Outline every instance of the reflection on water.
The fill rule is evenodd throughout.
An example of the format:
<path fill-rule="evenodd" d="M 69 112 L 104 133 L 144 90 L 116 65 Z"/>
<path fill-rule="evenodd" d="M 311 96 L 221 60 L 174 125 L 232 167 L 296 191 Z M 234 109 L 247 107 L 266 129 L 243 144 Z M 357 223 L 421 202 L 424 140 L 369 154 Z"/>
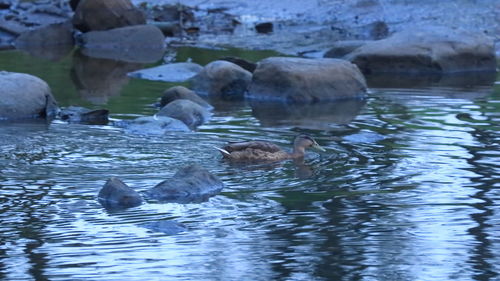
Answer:
<path fill-rule="evenodd" d="M 475 88 L 434 87 L 417 89 L 372 89 L 366 102 L 312 107 L 269 107 L 241 102 L 233 105 L 221 101 L 214 111 L 214 117 L 195 132 L 179 133 L 158 137 L 127 135 L 113 126 L 91 126 L 59 122 L 43 123 L 0 124 L 0 280 L 120 280 L 142 280 L 147 279 L 170 280 L 493 280 L 500 278 L 499 251 L 500 219 L 500 89 L 484 88 L 474 95 Z M 169 204 L 147 203 L 135 208 L 118 211 L 106 211 L 96 200 L 96 194 L 109 176 L 117 176 L 139 191 L 143 191 L 172 176 L 179 167 L 198 162 L 220 177 L 226 186 L 222 193 L 201 204 Z M 289 161 L 267 166 L 235 166 L 223 161 L 213 146 L 222 146 L 226 141 L 259 138 L 290 148 L 293 137 L 302 131 L 310 134 L 326 149 L 326 153 L 309 153 L 303 164 Z M 112 114 L 151 115 L 129 105 L 145 108 L 170 85 L 123 81 L 115 92 L 122 95 L 108 101 Z M 101 80 L 80 79 L 84 85 L 104 87 L 114 68 L 101 71 Z M 52 85 L 64 82 L 67 76 L 54 76 L 46 80 Z M 56 91 L 58 99 L 65 96 Z"/>

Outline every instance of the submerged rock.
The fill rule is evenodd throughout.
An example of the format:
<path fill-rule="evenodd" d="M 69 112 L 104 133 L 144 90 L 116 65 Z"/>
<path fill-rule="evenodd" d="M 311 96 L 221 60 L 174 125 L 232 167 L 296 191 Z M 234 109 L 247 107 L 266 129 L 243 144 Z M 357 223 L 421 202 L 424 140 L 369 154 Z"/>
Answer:
<path fill-rule="evenodd" d="M 160 110 L 157 114 L 157 116 L 166 116 L 180 120 L 186 124 L 189 128 L 194 129 L 198 126 L 203 124 L 210 118 L 210 114 L 207 109 L 196 103 L 192 101 L 185 99 L 178 99 L 169 103 Z"/>
<path fill-rule="evenodd" d="M 112 177 L 107 181 L 98 194 L 98 201 L 106 208 L 125 208 L 138 206 L 142 204 L 143 200 L 141 195 L 137 192 L 128 186 L 118 178 Z"/>
<path fill-rule="evenodd" d="M 39 78 L 28 74 L 0 71 L 0 119 L 13 119 L 36 118 L 44 118 L 54 116 L 57 111 L 57 107 L 56 102 L 47 83 Z"/>
<path fill-rule="evenodd" d="M 208 198 L 217 194 L 223 189 L 223 184 L 221 180 L 202 167 L 195 165 L 189 165 L 178 170 L 178 171 L 171 179 L 165 180 L 146 192 L 148 198 L 164 202 L 174 202 L 181 203 L 202 202 L 208 200 Z"/>
<path fill-rule="evenodd" d="M 311 59 L 284 57 L 270 57 L 259 62 L 253 76 L 252 82 L 249 88 L 249 97 L 262 100 L 270 100 L 294 103 L 312 103 L 351 98 L 358 98 L 363 97 L 366 91 L 366 83 L 364 77 L 356 66 L 348 61 L 336 59 Z"/>
<path fill-rule="evenodd" d="M 190 79 L 193 90 L 199 93 L 203 93 L 212 96 L 220 97 L 223 99 L 242 99 L 250 83 L 252 76 L 250 72 L 235 64 L 228 61 L 218 60 L 206 65 L 197 75 Z"/>
<path fill-rule="evenodd" d="M 70 107 L 64 108 L 59 112 L 59 116 L 62 120 L 67 121 L 71 123 L 82 123 L 96 125 L 106 125 L 109 121 L 108 117 L 110 112 L 106 109 L 91 110 L 83 107 L 71 106 Z"/>
<path fill-rule="evenodd" d="M 496 68 L 496 63 L 493 40 L 482 33 L 441 27 L 422 27 L 410 29 L 396 33 L 386 39 L 370 42 L 357 49 L 345 57 L 355 64 L 366 74 L 389 73 L 419 73 L 423 74 L 436 73 L 449 73 L 471 71 L 489 71 L 494 72 Z"/>
<path fill-rule="evenodd" d="M 115 122 L 115 126 L 123 128 L 126 133 L 141 135 L 163 135 L 172 132 L 185 132 L 190 131 L 186 124 L 179 120 L 170 117 L 164 116 L 143 116 L 145 117 L 140 117 L 133 120 L 130 120 Z"/>
<path fill-rule="evenodd" d="M 203 107 L 210 109 L 213 107 L 204 100 L 193 91 L 183 86 L 175 86 L 166 90 L 163 94 L 160 101 L 160 107 L 163 107 L 168 104 L 176 100 L 180 99 L 184 99 L 189 100 L 198 104 Z"/>
<path fill-rule="evenodd" d="M 344 40 L 346 41 L 341 41 L 335 42 L 332 46 L 324 55 L 325 58 L 341 58 L 348 54 L 352 52 L 356 49 L 371 41 L 361 40 Z"/>
<path fill-rule="evenodd" d="M 145 24 L 146 20 L 145 15 L 128 0 L 115 0 L 111 1 L 107 0 L 81 0 L 77 5 L 73 4 L 73 6 L 76 6 L 75 13 L 73 17 L 73 23 L 75 27 L 83 32 L 101 30 L 107 30 L 120 27 L 135 25 Z"/>
<path fill-rule="evenodd" d="M 193 77 L 201 71 L 203 67 L 195 63 L 185 62 L 180 63 L 172 63 L 161 65 L 156 67 L 139 70 L 129 73 L 129 76 L 136 78 L 156 81 L 177 82 L 183 82 Z"/>
<path fill-rule="evenodd" d="M 182 224 L 178 222 L 170 220 L 165 220 L 161 221 L 149 222 L 139 225 L 141 226 L 155 232 L 161 232 L 167 235 L 175 235 L 179 233 L 187 231 L 187 227 Z"/>

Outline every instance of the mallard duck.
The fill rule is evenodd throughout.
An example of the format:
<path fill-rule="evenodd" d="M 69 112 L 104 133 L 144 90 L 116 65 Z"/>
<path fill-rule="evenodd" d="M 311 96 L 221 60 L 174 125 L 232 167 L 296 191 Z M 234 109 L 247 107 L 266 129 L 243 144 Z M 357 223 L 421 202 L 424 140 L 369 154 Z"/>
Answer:
<path fill-rule="evenodd" d="M 296 159 L 303 158 L 305 154 L 305 149 L 309 147 L 322 151 L 325 151 L 313 138 L 307 135 L 300 135 L 295 138 L 294 142 L 293 151 L 290 153 L 283 150 L 277 145 L 264 141 L 251 141 L 230 143 L 222 148 L 217 148 L 222 154 L 225 159 L 237 162 L 271 162 L 289 159 Z"/>

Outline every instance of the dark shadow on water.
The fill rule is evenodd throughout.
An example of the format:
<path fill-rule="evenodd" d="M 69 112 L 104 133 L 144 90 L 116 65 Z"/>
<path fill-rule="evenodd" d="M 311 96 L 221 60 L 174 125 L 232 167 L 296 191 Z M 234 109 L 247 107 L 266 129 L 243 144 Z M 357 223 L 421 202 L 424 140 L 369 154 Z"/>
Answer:
<path fill-rule="evenodd" d="M 122 88 L 128 83 L 130 79 L 127 75 L 128 72 L 134 71 L 142 68 L 144 64 L 138 63 L 132 63 L 105 59 L 93 58 L 86 56 L 78 50 L 73 54 L 73 63 L 70 74 L 71 78 L 77 89 L 80 96 L 93 104 L 105 104 L 108 100 L 111 97 L 120 95 Z"/>
<path fill-rule="evenodd" d="M 253 116 L 259 120 L 262 126 L 293 126 L 305 129 L 318 129 L 320 130 L 329 129 L 333 124 L 342 125 L 350 123 L 359 113 L 365 104 L 364 100 L 353 99 L 351 100 L 341 100 L 333 102 L 310 104 L 290 104 L 269 102 L 251 101 L 250 104 Z"/>

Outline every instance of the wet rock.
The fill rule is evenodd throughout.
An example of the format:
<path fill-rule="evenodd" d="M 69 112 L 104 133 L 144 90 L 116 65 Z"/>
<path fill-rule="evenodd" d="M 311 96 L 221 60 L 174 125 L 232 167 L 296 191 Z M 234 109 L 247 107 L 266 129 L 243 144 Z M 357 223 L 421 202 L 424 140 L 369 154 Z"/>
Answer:
<path fill-rule="evenodd" d="M 196 103 L 190 100 L 184 99 L 178 99 L 169 103 L 160 110 L 157 114 L 157 116 L 166 116 L 180 120 L 186 124 L 189 128 L 194 129 L 198 126 L 203 124 L 210 118 L 210 114 L 207 109 Z"/>
<path fill-rule="evenodd" d="M 364 77 L 356 66 L 347 61 L 336 59 L 312 59 L 281 57 L 273 57 L 262 60 L 258 63 L 249 90 L 249 97 L 254 99 L 263 100 L 268 100 L 295 103 L 312 103 L 351 98 L 358 98 L 363 97 L 366 91 L 366 83 Z"/>
<path fill-rule="evenodd" d="M 82 52 L 87 56 L 112 59 L 131 62 L 135 62 L 148 63 L 155 62 L 161 59 L 165 50 L 165 46 L 164 37 L 161 31 L 156 27 L 149 25 L 138 25 L 134 26 L 124 27 L 103 31 L 94 31 L 85 33 L 80 36 L 77 41 L 83 48 Z"/>
<path fill-rule="evenodd" d="M 126 133 L 140 135 L 162 135 L 167 134 L 173 132 L 186 132 L 191 130 L 181 121 L 170 117 L 164 116 L 143 116 L 145 117 L 140 117 L 133 120 L 127 120 L 123 121 L 115 122 L 115 126 L 123 128 Z"/>
<path fill-rule="evenodd" d="M 91 110 L 83 107 L 71 106 L 70 107 L 64 108 L 59 112 L 59 116 L 63 121 L 67 121 L 70 123 L 80 123 L 96 125 L 106 125 L 109 121 L 108 117 L 110 112 L 106 109 Z"/>
<path fill-rule="evenodd" d="M 252 76 L 250 72 L 233 63 L 227 61 L 217 60 L 206 65 L 197 75 L 190 79 L 193 90 L 199 93 L 207 94 L 211 96 L 216 96 L 225 99 L 242 99 L 250 83 Z"/>
<path fill-rule="evenodd" d="M 151 68 L 145 69 L 140 70 L 129 73 L 130 77 L 157 81 L 176 82 L 183 82 L 193 77 L 201 71 L 203 67 L 195 63 L 185 62 L 180 63 L 172 63 L 166 64 Z"/>
<path fill-rule="evenodd" d="M 379 73 L 449 73 L 469 71 L 495 71 L 496 65 L 493 40 L 481 33 L 440 27 L 421 27 L 399 32 L 386 39 L 370 42 L 345 57 L 360 67 L 364 74 Z"/>
<path fill-rule="evenodd" d="M 107 30 L 122 27 L 136 25 L 141 25 L 146 23 L 145 15 L 128 0 L 115 0 L 111 1 L 107 0 L 81 0 L 76 7 L 75 13 L 73 17 L 73 23 L 75 27 L 83 32 L 103 30 Z"/>
<path fill-rule="evenodd" d="M 0 119 L 44 118 L 54 116 L 57 110 L 57 106 L 55 100 L 47 83 L 39 78 L 28 74 L 0 71 Z"/>
<path fill-rule="evenodd" d="M 345 41 L 339 41 L 334 43 L 333 45 L 324 55 L 325 58 L 341 58 L 348 54 L 352 52 L 356 49 L 364 45 L 368 42 L 370 42 L 371 41 L 361 40 L 347 40 Z"/>
<path fill-rule="evenodd" d="M 15 45 L 17 49 L 25 51 L 34 56 L 48 59 L 52 61 L 57 61 L 64 57 L 73 49 L 74 43 L 72 25 L 68 22 L 60 23 L 52 24 L 27 31 L 21 34 L 15 41 Z"/>
<path fill-rule="evenodd" d="M 146 192 L 148 198 L 164 202 L 190 203 L 195 202 L 202 202 L 208 200 L 208 198 L 217 194 L 223 189 L 223 184 L 220 179 L 199 165 L 191 165 L 182 168 L 171 178 L 160 183 Z"/>
<path fill-rule="evenodd" d="M 264 33 L 264 34 L 273 32 L 273 23 L 269 22 L 262 22 L 264 23 L 259 23 L 255 25 L 255 30 L 259 33 Z"/>
<path fill-rule="evenodd" d="M 165 220 L 163 221 L 149 222 L 141 224 L 141 226 L 155 232 L 161 232 L 167 235 L 175 235 L 179 233 L 187 231 L 187 227 L 182 224 L 178 222 L 170 220 Z"/>
<path fill-rule="evenodd" d="M 235 57 L 223 57 L 219 59 L 231 62 L 235 64 L 252 73 L 253 73 L 256 67 L 256 63 L 251 62 L 241 58 Z"/>
<path fill-rule="evenodd" d="M 119 179 L 114 177 L 112 177 L 107 181 L 98 194 L 98 201 L 106 208 L 124 208 L 135 207 L 141 205 L 143 201 L 142 196 Z"/>
<path fill-rule="evenodd" d="M 189 100 L 196 103 L 205 108 L 210 109 L 213 107 L 204 100 L 193 91 L 183 86 L 175 86 L 166 90 L 163 94 L 160 101 L 160 107 L 163 107 L 168 104 L 176 100 L 183 99 Z"/>

